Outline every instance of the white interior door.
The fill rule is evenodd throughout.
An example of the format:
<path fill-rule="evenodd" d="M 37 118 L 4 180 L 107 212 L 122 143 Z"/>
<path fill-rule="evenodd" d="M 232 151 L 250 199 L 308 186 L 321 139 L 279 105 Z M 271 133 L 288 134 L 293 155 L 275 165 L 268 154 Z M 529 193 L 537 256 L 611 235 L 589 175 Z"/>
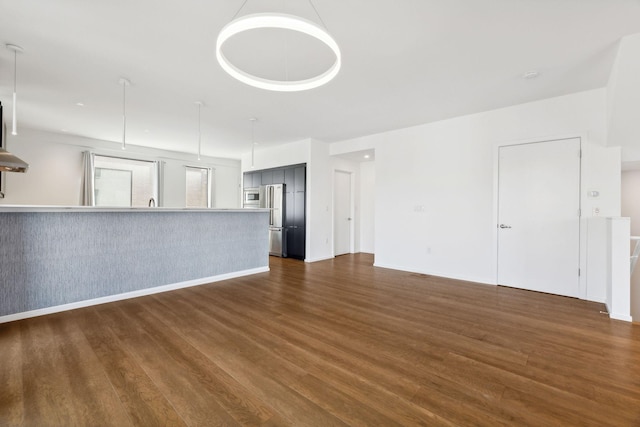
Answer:
<path fill-rule="evenodd" d="M 334 178 L 334 255 L 337 256 L 351 252 L 351 235 L 353 223 L 351 209 L 351 174 L 347 172 L 335 171 Z"/>
<path fill-rule="evenodd" d="M 580 139 L 568 139 L 503 147 L 499 149 L 498 277 L 498 284 L 520 288 L 574 297 L 579 297 L 579 247 Z"/>

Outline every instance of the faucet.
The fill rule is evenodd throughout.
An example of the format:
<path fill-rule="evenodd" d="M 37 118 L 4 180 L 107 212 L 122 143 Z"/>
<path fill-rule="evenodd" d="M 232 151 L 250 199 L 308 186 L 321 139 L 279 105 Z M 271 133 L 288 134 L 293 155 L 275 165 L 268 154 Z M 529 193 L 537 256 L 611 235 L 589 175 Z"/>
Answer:
<path fill-rule="evenodd" d="M 156 207 L 155 199 L 153 197 L 149 199 L 149 201 L 148 206 L 151 207 Z"/>

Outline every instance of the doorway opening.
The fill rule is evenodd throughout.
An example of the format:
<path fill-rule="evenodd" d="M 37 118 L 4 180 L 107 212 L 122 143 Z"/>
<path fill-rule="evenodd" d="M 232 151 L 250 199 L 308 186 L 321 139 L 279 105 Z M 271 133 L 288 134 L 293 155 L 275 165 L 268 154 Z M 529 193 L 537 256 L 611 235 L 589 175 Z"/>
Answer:
<path fill-rule="evenodd" d="M 353 247 L 353 234 L 354 229 L 353 224 L 353 203 L 352 184 L 353 180 L 352 173 L 336 170 L 334 172 L 334 204 L 334 256 L 342 255 L 354 252 Z"/>

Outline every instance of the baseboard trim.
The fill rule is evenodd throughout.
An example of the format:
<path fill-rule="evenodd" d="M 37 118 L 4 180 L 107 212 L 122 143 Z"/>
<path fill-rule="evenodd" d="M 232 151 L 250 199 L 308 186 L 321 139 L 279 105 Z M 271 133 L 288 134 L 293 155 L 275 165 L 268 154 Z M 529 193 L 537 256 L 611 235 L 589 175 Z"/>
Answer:
<path fill-rule="evenodd" d="M 623 321 L 628 322 L 632 322 L 633 320 L 631 316 L 613 313 L 610 313 L 609 316 L 611 319 Z"/>
<path fill-rule="evenodd" d="M 442 273 L 416 269 L 406 267 L 374 262 L 374 267 L 384 268 L 412 273 L 428 275 L 444 278 L 463 281 L 477 283 L 477 284 L 486 285 L 496 286 L 496 283 L 490 282 L 482 281 L 476 278 L 461 276 L 444 275 Z"/>
<path fill-rule="evenodd" d="M 330 257 L 309 258 L 305 258 L 304 262 L 308 263 L 312 263 L 322 261 L 330 260 L 334 258 L 333 256 L 328 256 Z"/>
<path fill-rule="evenodd" d="M 270 271 L 269 266 L 250 269 L 203 278 L 149 288 L 82 301 L 28 311 L 2 316 L 0 316 L 0 324 L 35 317 L 97 305 L 128 299 L 196 286 L 251 275 Z"/>

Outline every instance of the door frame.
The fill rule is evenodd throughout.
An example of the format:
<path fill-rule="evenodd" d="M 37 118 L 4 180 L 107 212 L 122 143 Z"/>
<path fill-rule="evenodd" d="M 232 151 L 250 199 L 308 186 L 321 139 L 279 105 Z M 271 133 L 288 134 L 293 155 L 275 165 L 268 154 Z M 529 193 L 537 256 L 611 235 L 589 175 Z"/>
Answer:
<path fill-rule="evenodd" d="M 492 225 L 493 229 L 492 236 L 492 253 L 494 270 L 493 272 L 494 278 L 493 283 L 498 286 L 498 235 L 499 213 L 499 162 L 500 148 L 510 146 L 521 145 L 545 142 L 568 139 L 579 139 L 582 155 L 580 159 L 579 194 L 579 208 L 581 212 L 579 219 L 579 270 L 580 268 L 578 298 L 583 299 L 587 299 L 586 284 L 587 273 L 586 266 L 586 235 L 584 198 L 581 196 L 586 192 L 585 185 L 586 185 L 584 161 L 585 157 L 585 151 L 588 145 L 588 140 L 586 134 L 582 133 L 572 133 L 554 136 L 531 138 L 510 141 L 498 142 L 494 145 L 493 186 L 493 206 Z"/>
<path fill-rule="evenodd" d="M 332 176 L 332 211 L 331 220 L 332 228 L 331 239 L 331 252 L 333 257 L 335 257 L 335 238 L 336 226 L 335 221 L 336 207 L 336 203 L 335 203 L 337 191 L 336 184 L 336 173 L 343 173 L 348 175 L 350 179 L 350 186 L 349 190 L 350 194 L 350 202 L 349 211 L 352 219 L 349 234 L 349 253 L 355 253 L 355 238 L 356 218 L 354 214 L 355 212 L 355 202 L 354 198 L 355 192 L 355 173 L 352 171 L 340 169 L 334 169 Z"/>

